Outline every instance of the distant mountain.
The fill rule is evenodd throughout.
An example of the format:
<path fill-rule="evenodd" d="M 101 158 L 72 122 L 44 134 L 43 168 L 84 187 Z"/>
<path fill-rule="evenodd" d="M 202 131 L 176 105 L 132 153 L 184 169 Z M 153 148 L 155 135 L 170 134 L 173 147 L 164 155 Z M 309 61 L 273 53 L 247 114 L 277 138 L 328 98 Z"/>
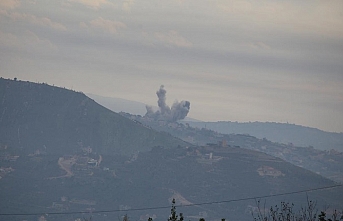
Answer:
<path fill-rule="evenodd" d="M 291 124 L 266 122 L 267 123 L 257 122 L 241 123 L 237 122 L 223 121 L 218 122 L 185 122 L 194 127 L 201 128 L 205 128 L 224 134 L 248 134 L 256 137 L 261 139 L 266 138 L 271 141 L 286 144 L 291 143 L 296 146 L 307 147 L 311 146 L 317 149 L 324 150 L 329 150 L 334 149 L 339 151 L 343 151 L 343 133 L 338 133 L 326 132 L 318 129 Z"/>
<path fill-rule="evenodd" d="M 122 112 L 129 113 L 135 115 L 139 115 L 144 116 L 146 113 L 146 104 L 140 102 L 123 99 L 122 98 L 106 97 L 93 94 L 89 94 L 87 93 L 86 95 L 93 99 L 98 103 L 103 106 L 117 113 Z M 199 120 L 187 117 L 185 119 L 180 121 L 180 122 L 184 121 L 197 122 L 202 122 Z M 158 106 L 153 106 L 154 111 L 158 110 Z"/>
<path fill-rule="evenodd" d="M 119 98 L 109 97 L 105 97 L 93 94 L 91 94 L 87 93 L 86 95 L 92 99 L 93 99 L 98 103 L 103 106 L 117 113 L 121 112 L 125 112 L 130 113 L 136 115 L 141 115 L 141 116 L 145 115 L 146 111 L 146 104 L 140 102 L 123 99 Z"/>
<path fill-rule="evenodd" d="M 224 217 L 230 220 L 252 220 L 250 213 L 256 209 L 255 199 L 266 196 L 267 205 L 274 205 L 282 201 L 290 201 L 300 206 L 306 204 L 306 194 L 302 191 L 337 185 L 333 181 L 267 154 L 243 148 L 243 146 L 268 147 L 270 141 L 262 140 L 256 144 L 256 138 L 248 136 L 235 136 L 235 140 L 224 141 L 225 136 L 211 131 L 214 135 L 212 144 L 192 145 L 171 136 L 165 132 L 158 132 L 132 118 L 125 118 L 101 106 L 83 94 L 44 84 L 0 79 L 0 220 L 13 221 L 26 220 L 30 221 L 43 220 L 73 220 L 92 217 L 95 221 L 115 220 L 126 214 L 133 220 L 147 221 L 148 217 L 153 217 L 156 221 L 168 219 L 170 202 L 174 197 L 179 205 L 188 205 L 188 207 L 178 207 L 178 212 L 184 212 L 186 220 L 198 220 L 201 216 L 209 220 L 217 220 Z M 336 187 L 307 192 L 310 199 L 318 201 L 318 210 L 327 205 L 339 209 L 343 208 L 343 187 Z M 208 130 L 192 129 L 183 135 L 192 139 L 191 136 L 202 137 L 205 142 Z M 181 133 L 178 123 L 168 123 L 158 122 Z M 219 139 L 223 140 L 222 144 L 215 144 Z M 202 131 L 192 135 L 195 130 Z M 198 205 L 191 206 L 192 202 Z"/>

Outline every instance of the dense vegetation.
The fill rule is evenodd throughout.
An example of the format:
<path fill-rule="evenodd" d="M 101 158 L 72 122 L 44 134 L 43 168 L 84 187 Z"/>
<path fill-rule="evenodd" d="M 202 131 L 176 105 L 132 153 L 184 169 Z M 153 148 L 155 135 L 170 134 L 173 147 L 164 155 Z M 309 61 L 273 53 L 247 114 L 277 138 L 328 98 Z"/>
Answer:
<path fill-rule="evenodd" d="M 335 209 L 332 210 L 327 208 L 326 211 L 322 211 L 318 214 L 318 210 L 316 207 L 316 202 L 308 200 L 306 206 L 302 207 L 297 211 L 294 210 L 294 203 L 282 202 L 281 201 L 280 206 L 276 205 L 267 209 L 261 205 L 261 201 L 256 201 L 257 206 L 255 211 L 252 211 L 252 220 L 257 221 L 343 221 L 343 210 L 339 211 Z M 180 212 L 178 216 L 175 203 L 175 199 L 173 199 L 169 217 L 167 220 L 170 221 L 183 221 L 185 216 Z M 123 221 L 130 221 L 129 217 L 126 213 L 121 220 Z M 84 221 L 91 221 L 92 217 L 88 218 L 84 218 Z M 149 217 L 147 221 L 153 221 L 153 218 Z M 199 218 L 199 221 L 207 221 L 203 218 Z M 221 221 L 225 221 L 226 219 L 222 217 Z"/>

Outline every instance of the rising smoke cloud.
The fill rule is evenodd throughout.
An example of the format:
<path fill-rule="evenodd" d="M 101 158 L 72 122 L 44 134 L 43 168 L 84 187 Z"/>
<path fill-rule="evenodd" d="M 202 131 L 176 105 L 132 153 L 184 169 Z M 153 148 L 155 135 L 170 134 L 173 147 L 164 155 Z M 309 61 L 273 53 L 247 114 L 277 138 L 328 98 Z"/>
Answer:
<path fill-rule="evenodd" d="M 158 105 L 159 109 L 155 113 L 151 106 L 146 106 L 147 114 L 146 112 L 145 117 L 152 118 L 156 120 L 163 120 L 171 122 L 175 122 L 175 121 L 184 119 L 187 115 L 190 109 L 190 102 L 188 101 L 180 101 L 182 102 L 175 101 L 172 106 L 171 109 L 166 103 L 166 90 L 165 90 L 163 85 L 161 85 L 159 90 L 156 92 L 158 99 Z"/>

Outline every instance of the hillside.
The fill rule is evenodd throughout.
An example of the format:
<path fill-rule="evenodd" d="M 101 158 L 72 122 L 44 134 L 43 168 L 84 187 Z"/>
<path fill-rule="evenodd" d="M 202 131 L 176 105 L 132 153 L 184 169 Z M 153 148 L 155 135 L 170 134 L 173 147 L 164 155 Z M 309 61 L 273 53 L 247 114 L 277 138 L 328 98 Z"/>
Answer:
<path fill-rule="evenodd" d="M 209 220 L 217 220 L 224 217 L 230 220 L 251 220 L 251 211 L 256 208 L 255 200 L 239 200 L 239 199 L 259 197 L 313 189 L 336 185 L 336 183 L 319 175 L 286 162 L 279 158 L 253 150 L 241 148 L 249 143 L 257 148 L 266 143 L 252 143 L 255 139 L 239 136 L 227 141 L 232 143 L 191 145 L 164 132 L 159 133 L 133 119 L 128 119 L 101 106 L 81 93 L 43 84 L 0 79 L 1 116 L 0 121 L 0 220 L 13 221 L 26 220 L 30 221 L 45 220 L 55 221 L 60 220 L 73 221 L 79 218 L 87 218 L 92 215 L 95 221 L 115 220 L 127 213 L 132 220 L 146 221 L 150 215 L 155 221 L 166 220 L 169 213 L 169 206 L 172 198 L 177 199 L 177 204 L 188 205 L 192 203 L 214 202 L 232 200 L 237 202 L 192 206 L 179 208 L 178 212 L 184 212 L 187 220 L 198 220 L 201 216 Z M 343 188 L 339 187 L 307 192 L 310 199 L 318 201 L 318 208 L 328 205 L 334 208 L 342 208 Z M 289 194 L 266 198 L 267 202 L 272 205 L 283 200 L 293 202 L 300 206 L 306 204 L 306 193 Z M 205 136 L 208 131 L 192 134 L 196 129 L 184 131 L 179 129 L 180 125 L 176 123 L 165 124 L 171 130 L 191 139 L 193 135 L 201 142 L 209 139 Z M 223 139 L 222 135 L 215 133 L 214 142 Z M 132 210 L 137 208 L 151 208 L 143 210 Z M 163 206 L 167 209 L 152 209 Z"/>
<path fill-rule="evenodd" d="M 139 124 L 123 117 L 101 106 L 86 96 L 82 93 L 42 84 L 27 82 L 0 79 L 0 111 L 1 115 L 0 122 L 0 146 L 5 146 L 11 149 L 19 149 L 27 154 L 33 153 L 36 151 L 43 151 L 49 154 L 71 154 L 83 148 L 92 148 L 93 151 L 102 154 L 112 154 L 117 153 L 130 154 L 140 151 L 148 150 L 152 147 L 157 146 L 171 147 L 181 145 L 186 145 L 186 143 L 167 134 L 154 131 Z"/>
<path fill-rule="evenodd" d="M 169 206 L 172 198 L 176 199 L 178 205 L 188 205 L 192 203 L 214 202 L 264 196 L 336 185 L 331 181 L 320 176 L 265 154 L 241 148 L 231 148 L 230 147 L 212 146 L 166 149 L 157 147 L 147 152 L 142 152 L 129 159 L 118 156 L 102 156 L 101 162 L 97 164 L 90 164 L 92 158 L 99 162 L 99 156 L 92 153 L 81 153 L 70 156 L 60 156 L 59 160 L 49 155 L 39 154 L 27 156 L 21 156 L 14 162 L 2 162 L 2 165 L 14 169 L 0 180 L 0 192 L 1 196 L 0 205 L 2 213 L 36 213 L 40 215 L 26 216 L 7 216 L 5 220 L 35 220 L 42 215 L 52 220 L 70 220 L 90 216 L 90 211 L 94 212 L 92 220 L 102 221 L 109 220 L 115 220 L 127 213 L 132 220 L 146 220 L 150 216 L 157 220 L 166 220 L 170 209 L 150 209 L 139 211 L 130 211 L 130 209 L 152 207 Z M 252 199 L 235 202 L 187 207 L 177 209 L 185 214 L 187 220 L 199 220 L 199 217 L 204 217 L 208 220 L 214 220 L 224 217 L 230 220 L 251 220 L 251 212 L 256 206 L 255 201 Z M 308 192 L 309 199 L 318 201 L 318 210 L 329 204 L 331 208 L 342 208 L 343 187 L 331 189 Z M 306 204 L 306 192 L 275 197 L 263 198 L 270 206 L 283 201 L 290 201 L 299 206 Z M 67 213 L 75 211 L 85 211 L 84 214 L 43 215 L 47 213 Z M 110 213 L 103 212 L 94 213 L 103 210 L 117 211 Z M 4 220 L 0 215 L 0 220 Z"/>
<path fill-rule="evenodd" d="M 208 143 L 223 143 L 232 147 L 241 147 L 266 153 L 284 160 L 293 164 L 307 169 L 311 171 L 322 175 L 330 179 L 343 183 L 343 152 L 333 150 L 327 151 L 316 149 L 312 147 L 302 147 L 296 146 L 290 143 L 286 144 L 276 143 L 264 138 L 260 139 L 247 134 L 222 134 L 209 129 L 204 128 L 192 127 L 192 122 L 186 123 L 185 122 L 179 123 L 175 122 L 171 123 L 163 121 L 155 121 L 147 118 L 126 113 L 120 113 L 124 116 L 133 120 L 138 121 L 158 131 L 163 131 L 172 134 L 172 135 L 195 145 L 204 145 Z"/>

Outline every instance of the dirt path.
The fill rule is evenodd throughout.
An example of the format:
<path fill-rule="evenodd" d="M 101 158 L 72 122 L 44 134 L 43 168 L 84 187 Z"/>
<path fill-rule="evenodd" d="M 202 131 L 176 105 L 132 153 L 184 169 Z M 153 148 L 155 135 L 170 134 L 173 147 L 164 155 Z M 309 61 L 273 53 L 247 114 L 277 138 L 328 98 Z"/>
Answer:
<path fill-rule="evenodd" d="M 71 170 L 71 167 L 75 164 L 76 160 L 74 157 L 67 159 L 66 159 L 62 157 L 61 156 L 58 160 L 58 164 L 61 169 L 65 171 L 66 171 L 66 175 L 56 177 L 52 177 L 48 179 L 54 179 L 66 177 L 70 177 L 74 175 Z"/>
<path fill-rule="evenodd" d="M 103 156 L 99 155 L 98 166 L 99 168 L 100 166 L 100 165 L 102 161 L 102 157 Z"/>

